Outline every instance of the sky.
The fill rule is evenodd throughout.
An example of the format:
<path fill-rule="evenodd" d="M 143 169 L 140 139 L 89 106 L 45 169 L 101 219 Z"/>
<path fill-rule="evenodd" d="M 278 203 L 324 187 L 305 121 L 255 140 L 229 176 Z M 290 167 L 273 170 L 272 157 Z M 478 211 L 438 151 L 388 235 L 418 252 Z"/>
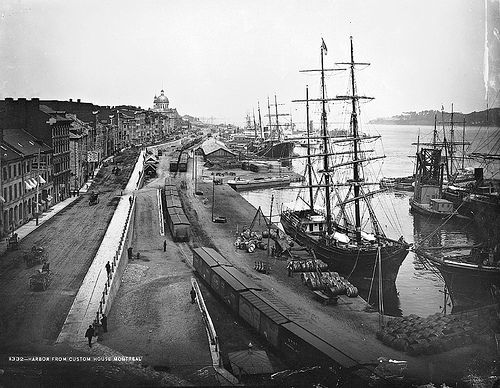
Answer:
<path fill-rule="evenodd" d="M 260 104 L 264 116 L 268 97 L 281 103 L 280 112 L 291 113 L 295 122 L 305 121 L 304 107 L 290 101 L 304 98 L 306 83 L 311 97 L 319 96 L 319 78 L 317 74 L 303 74 L 298 70 L 319 68 L 321 39 L 325 40 L 328 50 L 324 66 L 330 68 L 349 59 L 349 37 L 353 36 L 355 59 L 372 65 L 361 70 L 357 82 L 359 93 L 376 98 L 362 108 L 366 120 L 394 115 L 402 112 L 444 108 L 466 113 L 486 109 L 484 72 L 485 4 L 482 0 L 281 0 L 149 0 L 133 1 L 3 0 L 0 4 L 0 98 L 79 99 L 101 105 L 133 105 L 148 108 L 153 106 L 153 97 L 163 90 L 179 113 L 202 117 L 213 117 L 222 122 L 240 123 Z M 345 73 L 327 77 L 328 96 L 345 94 L 348 80 Z M 489 106 L 499 105 L 499 99 L 489 95 Z M 500 0 L 484 0 L 499 8 Z"/>

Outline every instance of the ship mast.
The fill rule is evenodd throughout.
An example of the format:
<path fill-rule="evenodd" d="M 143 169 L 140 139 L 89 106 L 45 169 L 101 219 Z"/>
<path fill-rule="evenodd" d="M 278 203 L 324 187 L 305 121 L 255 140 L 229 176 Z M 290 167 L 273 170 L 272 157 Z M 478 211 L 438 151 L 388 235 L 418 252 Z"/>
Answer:
<path fill-rule="evenodd" d="M 261 138 L 264 139 L 264 135 L 263 132 L 261 116 L 260 107 L 260 103 L 258 100 L 258 113 L 259 125 Z"/>
<path fill-rule="evenodd" d="M 308 177 L 309 189 L 310 205 L 310 209 L 313 210 L 314 208 L 314 200 L 312 182 L 312 169 L 310 147 L 310 132 L 309 109 L 309 100 L 308 87 L 306 84 L 306 117 L 307 139 L 307 163 Z"/>
<path fill-rule="evenodd" d="M 281 141 L 281 134 L 278 117 L 278 107 L 276 93 L 275 95 L 275 114 L 276 122 L 277 140 L 280 141 Z"/>
<path fill-rule="evenodd" d="M 254 107 L 253 109 L 253 117 L 254 133 L 254 138 L 257 139 L 257 128 L 255 114 Z"/>
<path fill-rule="evenodd" d="M 358 126 L 357 101 L 362 98 L 365 99 L 373 99 L 369 97 L 356 96 L 355 73 L 354 75 L 355 65 L 369 65 L 369 63 L 358 63 L 354 62 L 353 43 L 353 39 L 351 35 L 350 40 L 350 62 L 342 63 L 337 64 L 350 65 L 351 86 L 352 92 L 351 96 L 346 96 L 345 99 L 350 99 L 352 107 L 351 120 L 353 143 L 353 154 L 354 158 L 352 163 L 353 169 L 353 176 L 354 196 L 355 216 L 356 238 L 357 242 L 361 243 L 361 225 L 360 196 L 360 186 L 364 179 L 360 177 L 360 165 L 363 160 L 358 158 L 360 151 L 359 144 L 361 139 L 360 139 L 358 131 Z M 372 219 L 375 228 L 378 229 L 377 221 Z"/>
<path fill-rule="evenodd" d="M 330 182 L 328 154 L 328 140 L 327 123 L 325 91 L 325 82 L 324 59 L 324 55 L 326 55 L 327 49 L 326 44 L 322 38 L 321 53 L 321 81 L 322 103 L 322 114 L 321 119 L 323 142 L 323 150 L 324 154 L 323 161 L 323 165 L 325 173 L 324 175 L 325 179 L 325 197 L 327 232 L 329 236 L 332 232 L 332 220 L 330 202 Z"/>
<path fill-rule="evenodd" d="M 268 134 L 268 138 L 272 140 L 272 131 L 271 116 L 270 105 L 269 96 L 267 97 L 268 113 L 269 125 Z"/>

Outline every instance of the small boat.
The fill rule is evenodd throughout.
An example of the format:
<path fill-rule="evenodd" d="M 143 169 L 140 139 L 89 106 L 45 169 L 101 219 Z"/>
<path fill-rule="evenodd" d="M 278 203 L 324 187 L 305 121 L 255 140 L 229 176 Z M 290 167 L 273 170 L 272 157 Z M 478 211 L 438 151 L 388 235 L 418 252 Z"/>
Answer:
<path fill-rule="evenodd" d="M 409 201 L 411 210 L 424 215 L 439 218 L 444 218 L 453 216 L 455 212 L 452 202 L 442 198 L 443 176 L 443 165 L 441 159 L 441 149 L 437 148 L 423 148 L 417 152 L 417 164 L 415 178 L 414 194 Z"/>
<path fill-rule="evenodd" d="M 287 176 L 269 177 L 262 177 L 251 179 L 245 179 L 235 178 L 237 179 L 227 181 L 228 185 L 237 191 L 250 190 L 272 187 L 286 186 L 290 185 L 291 181 L 291 177 Z"/>
<path fill-rule="evenodd" d="M 453 303 L 454 310 L 460 310 L 481 304 L 491 304 L 492 291 L 500 286 L 500 255 L 499 246 L 489 249 L 482 245 L 479 246 L 469 247 L 470 251 L 466 252 L 455 247 L 448 248 L 446 247 L 417 247 L 415 250 L 416 254 L 436 267 L 439 271 L 445 282 Z"/>

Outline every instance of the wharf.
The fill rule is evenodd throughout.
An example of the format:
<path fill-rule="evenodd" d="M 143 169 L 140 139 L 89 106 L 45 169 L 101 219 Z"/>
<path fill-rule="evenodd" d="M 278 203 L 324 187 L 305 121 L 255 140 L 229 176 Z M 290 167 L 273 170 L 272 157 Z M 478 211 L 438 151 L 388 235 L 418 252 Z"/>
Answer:
<path fill-rule="evenodd" d="M 379 327 L 379 314 L 365 311 L 365 302 L 360 298 L 353 299 L 341 296 L 338 306 L 325 306 L 313 300 L 313 295 L 301 282 L 299 276 L 287 277 L 286 261 L 268 257 L 266 251 L 257 251 L 251 254 L 235 248 L 233 244 L 238 232 L 251 225 L 257 210 L 228 185 L 217 185 L 213 187 L 211 181 L 198 181 L 197 191 L 206 195 L 194 195 L 193 180 L 186 179 L 181 185 L 188 188 L 181 192 L 186 212 L 199 239 L 198 244 L 216 247 L 233 265 L 275 296 L 305 319 L 330 334 L 328 340 L 332 345 L 339 349 L 358 364 L 377 364 L 379 357 L 396 360 L 405 360 L 408 364 L 406 376 L 413 381 L 426 382 L 460 381 L 471 361 L 482 348 L 478 344 L 460 347 L 450 351 L 438 354 L 413 357 L 405 353 L 391 348 L 376 339 L 375 335 Z M 270 274 L 259 273 L 253 269 L 255 261 L 263 261 L 271 266 Z M 227 223 L 223 224 L 213 223 L 212 217 L 226 217 Z M 212 189 L 215 193 L 215 202 L 212 211 Z"/>

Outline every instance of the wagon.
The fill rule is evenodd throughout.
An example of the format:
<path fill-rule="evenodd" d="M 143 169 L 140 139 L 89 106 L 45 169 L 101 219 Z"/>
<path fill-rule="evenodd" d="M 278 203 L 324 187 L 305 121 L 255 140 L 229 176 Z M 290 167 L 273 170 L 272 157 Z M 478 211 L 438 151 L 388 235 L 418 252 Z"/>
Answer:
<path fill-rule="evenodd" d="M 35 290 L 40 289 L 44 291 L 48 288 L 52 280 L 52 273 L 48 270 L 42 271 L 42 269 L 38 269 L 29 278 L 29 287 L 31 290 Z"/>
<path fill-rule="evenodd" d="M 40 264 L 45 264 L 47 261 L 48 254 L 43 247 L 37 246 L 33 246 L 29 252 L 25 252 L 23 256 L 23 258 L 26 264 L 26 267 L 29 268 L 35 265 Z"/>
<path fill-rule="evenodd" d="M 14 233 L 8 238 L 7 243 L 7 249 L 10 250 L 17 250 L 18 248 L 19 241 L 17 233 Z"/>
<path fill-rule="evenodd" d="M 99 203 L 99 200 L 98 193 L 94 191 L 92 191 L 90 195 L 89 202 L 89 206 L 94 205 Z"/>

